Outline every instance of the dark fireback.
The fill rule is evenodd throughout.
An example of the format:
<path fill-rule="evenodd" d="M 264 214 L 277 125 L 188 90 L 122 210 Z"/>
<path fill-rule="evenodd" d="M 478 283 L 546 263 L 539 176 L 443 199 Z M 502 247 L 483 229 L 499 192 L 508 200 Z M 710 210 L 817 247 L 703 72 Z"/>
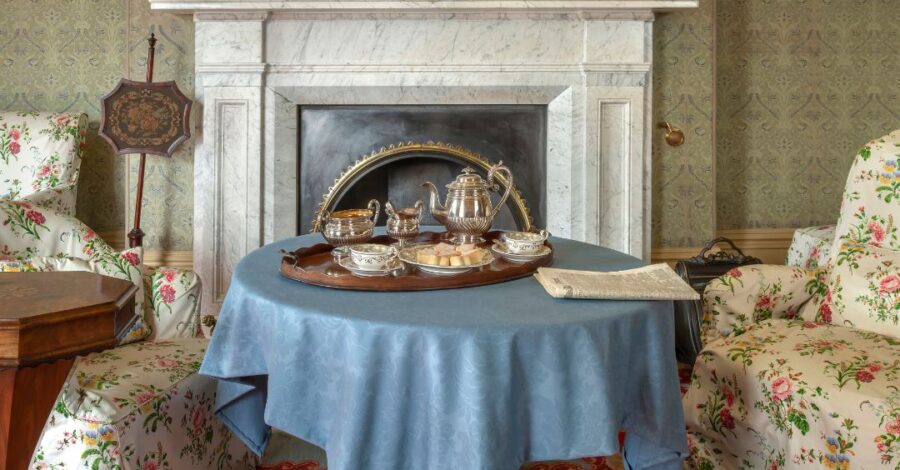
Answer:
<path fill-rule="evenodd" d="M 442 142 L 459 146 L 480 154 L 492 163 L 501 161 L 513 171 L 515 184 L 528 202 L 536 227 L 545 227 L 546 105 L 458 105 L 376 106 L 300 106 L 299 153 L 299 234 L 308 232 L 322 197 L 342 171 L 362 156 L 383 147 L 401 142 Z M 432 181 L 439 188 L 442 203 L 446 193 L 445 184 L 453 180 L 463 166 L 424 154 L 414 155 L 373 171 L 357 182 L 337 204 L 336 209 L 364 207 L 369 199 L 375 198 L 383 205 L 388 199 L 397 207 L 408 207 L 420 198 L 427 204 L 427 193 L 420 186 L 423 181 Z M 509 208 L 504 208 L 495 220 L 494 228 L 516 228 Z M 422 224 L 437 224 L 427 213 Z M 385 224 L 383 214 L 378 225 Z M 494 202 L 500 195 L 493 194 Z"/>

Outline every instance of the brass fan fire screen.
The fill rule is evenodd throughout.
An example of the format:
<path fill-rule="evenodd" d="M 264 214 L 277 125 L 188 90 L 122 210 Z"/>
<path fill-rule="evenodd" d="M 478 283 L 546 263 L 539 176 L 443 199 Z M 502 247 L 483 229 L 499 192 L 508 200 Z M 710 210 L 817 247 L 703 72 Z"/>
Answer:
<path fill-rule="evenodd" d="M 319 216 L 326 212 L 333 211 L 341 199 L 352 189 L 355 184 L 372 172 L 389 164 L 408 159 L 427 157 L 451 162 L 471 167 L 485 174 L 493 163 L 482 156 L 459 146 L 438 142 L 417 143 L 413 142 L 402 142 L 385 147 L 363 156 L 344 170 L 328 189 L 317 209 L 312 224 L 311 234 L 318 231 Z M 513 216 L 520 230 L 531 230 L 533 223 L 531 212 L 521 192 L 513 185 L 510 194 L 508 204 Z M 501 175 L 496 180 L 504 188 L 509 184 Z"/>

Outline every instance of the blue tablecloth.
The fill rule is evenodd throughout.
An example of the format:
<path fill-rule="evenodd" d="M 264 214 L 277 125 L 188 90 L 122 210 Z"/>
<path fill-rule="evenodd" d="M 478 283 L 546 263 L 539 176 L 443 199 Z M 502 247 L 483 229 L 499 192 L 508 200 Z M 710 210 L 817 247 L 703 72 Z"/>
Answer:
<path fill-rule="evenodd" d="M 672 302 L 565 300 L 551 298 L 533 277 L 478 288 L 417 292 L 384 293 L 335 290 L 310 286 L 279 276 L 279 251 L 322 242 L 318 235 L 308 235 L 271 244 L 252 252 L 237 265 L 200 373 L 219 378 L 217 414 L 254 452 L 263 452 L 272 426 L 326 449 L 329 469 L 513 470 L 525 462 L 613 454 L 618 451 L 618 430 L 626 430 L 625 460 L 633 468 L 678 468 L 687 448 L 674 354 Z M 638 259 L 611 250 L 557 238 L 554 267 L 615 271 L 642 265 Z"/>

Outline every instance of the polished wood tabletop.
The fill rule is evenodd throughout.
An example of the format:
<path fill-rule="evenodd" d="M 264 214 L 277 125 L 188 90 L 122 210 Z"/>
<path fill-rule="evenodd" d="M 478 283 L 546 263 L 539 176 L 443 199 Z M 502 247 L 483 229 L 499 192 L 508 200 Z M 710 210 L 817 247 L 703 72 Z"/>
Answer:
<path fill-rule="evenodd" d="M 8 470 L 25 469 L 44 423 L 76 356 L 113 347 L 118 343 L 118 338 L 126 333 L 134 320 L 136 286 L 129 281 L 87 272 L 42 272 L 38 273 L 0 273 L 0 467 Z"/>

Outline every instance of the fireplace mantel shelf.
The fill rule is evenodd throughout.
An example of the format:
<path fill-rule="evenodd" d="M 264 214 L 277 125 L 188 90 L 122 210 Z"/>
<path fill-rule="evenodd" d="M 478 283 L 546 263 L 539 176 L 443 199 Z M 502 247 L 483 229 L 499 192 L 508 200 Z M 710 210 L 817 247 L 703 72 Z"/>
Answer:
<path fill-rule="evenodd" d="M 562 13 L 573 12 L 659 11 L 693 8 L 698 6 L 699 0 L 442 0 L 420 1 L 384 0 L 294 0 L 276 1 L 254 0 L 150 0 L 152 10 L 174 10 L 186 12 L 283 11 L 334 12 L 498 12 L 511 11 L 556 12 Z"/>

